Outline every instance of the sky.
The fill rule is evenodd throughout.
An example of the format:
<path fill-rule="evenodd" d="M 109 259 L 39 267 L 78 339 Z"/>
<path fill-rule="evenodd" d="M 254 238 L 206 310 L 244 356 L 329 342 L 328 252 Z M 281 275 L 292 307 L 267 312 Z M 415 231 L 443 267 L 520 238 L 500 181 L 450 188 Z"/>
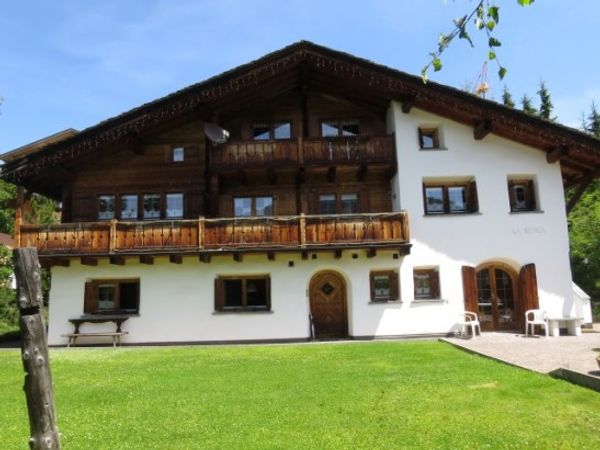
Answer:
<path fill-rule="evenodd" d="M 23 0 L 17 1 L 0 0 L 0 97 L 0 154 L 70 127 L 80 130 L 140 105 L 264 55 L 299 40 L 307 40 L 418 75 L 435 48 L 439 34 L 452 30 L 452 20 L 465 14 L 476 3 L 471 0 L 400 0 L 342 1 L 282 0 L 278 1 L 188 0 Z M 552 95 L 558 122 L 580 128 L 582 113 L 588 113 L 593 100 L 600 106 L 600 60 L 598 53 L 600 26 L 600 0 L 537 0 L 530 8 L 519 7 L 516 0 L 495 0 L 500 7 L 500 22 L 495 36 L 503 43 L 496 53 L 508 72 L 503 82 L 498 81 L 496 65 L 490 64 L 488 69 L 489 97 L 499 98 L 505 83 L 516 100 L 524 94 L 534 97 L 534 106 L 539 103 L 536 92 L 542 79 Z M 475 35 L 475 49 L 462 40 L 454 43 L 443 57 L 443 71 L 429 75 L 432 80 L 460 88 L 473 83 L 481 72 L 487 53 L 483 35 Z"/>

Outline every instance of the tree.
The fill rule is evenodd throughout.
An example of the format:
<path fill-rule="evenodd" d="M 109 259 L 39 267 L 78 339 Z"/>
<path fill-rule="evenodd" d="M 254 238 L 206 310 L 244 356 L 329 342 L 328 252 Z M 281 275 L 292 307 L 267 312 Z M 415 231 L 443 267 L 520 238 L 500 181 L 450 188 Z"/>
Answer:
<path fill-rule="evenodd" d="M 552 117 L 552 113 L 554 106 L 551 100 L 549 92 L 546 86 L 544 81 L 541 81 L 539 89 L 537 93 L 540 99 L 540 106 L 538 114 L 542 118 L 548 120 L 555 121 L 557 117 Z"/>
<path fill-rule="evenodd" d="M 441 33 L 438 39 L 438 43 L 437 50 L 430 52 L 430 61 L 422 68 L 421 75 L 424 82 L 427 82 L 428 71 L 432 66 L 435 72 L 440 71 L 443 65 L 441 57 L 444 52 L 454 40 L 456 37 L 466 40 L 473 48 L 474 45 L 469 32 L 473 26 L 475 30 L 486 33 L 488 50 L 487 57 L 489 61 L 495 61 L 498 67 L 498 77 L 502 80 L 508 71 L 500 62 L 497 55 L 497 48 L 503 44 L 494 36 L 494 31 L 500 20 L 500 7 L 496 5 L 491 0 L 479 0 L 475 5 L 474 9 L 463 16 L 453 20 L 454 28 L 447 34 Z M 522 6 L 528 6 L 534 3 L 535 0 L 517 0 L 518 4 Z"/>
<path fill-rule="evenodd" d="M 510 107 L 514 108 L 515 107 L 515 103 L 512 97 L 512 95 L 509 91 L 506 85 L 505 84 L 503 89 L 502 96 L 502 101 L 504 105 Z"/>
<path fill-rule="evenodd" d="M 525 94 L 524 94 L 522 98 L 521 97 L 522 110 L 528 114 L 533 115 L 537 115 L 538 113 L 536 108 L 532 105 L 532 99 Z"/>
<path fill-rule="evenodd" d="M 584 130 L 593 135 L 600 138 L 600 114 L 596 108 L 595 104 L 596 103 L 592 102 L 590 114 L 587 116 L 587 120 L 584 119 L 584 123 L 583 126 Z"/>
<path fill-rule="evenodd" d="M 0 233 L 13 234 L 14 218 L 14 204 L 16 193 L 15 186 L 0 180 Z"/>

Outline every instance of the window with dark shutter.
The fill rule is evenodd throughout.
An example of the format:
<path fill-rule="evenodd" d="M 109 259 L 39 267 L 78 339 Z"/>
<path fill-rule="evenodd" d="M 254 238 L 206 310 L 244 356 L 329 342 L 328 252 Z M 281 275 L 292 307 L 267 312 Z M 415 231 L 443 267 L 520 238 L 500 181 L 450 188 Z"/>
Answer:
<path fill-rule="evenodd" d="M 370 271 L 370 282 L 371 302 L 383 302 L 399 300 L 399 278 L 398 273 L 392 270 L 393 271 Z"/>
<path fill-rule="evenodd" d="M 439 272 L 437 268 L 417 269 L 416 267 L 413 272 L 414 286 L 414 296 L 415 300 L 429 300 L 440 299 Z"/>
<path fill-rule="evenodd" d="M 215 279 L 215 310 L 225 312 L 229 311 L 233 312 L 238 311 L 267 311 L 271 309 L 270 288 L 270 278 L 267 276 L 247 276 L 243 277 L 233 276 L 223 276 Z"/>
<path fill-rule="evenodd" d="M 109 280 L 93 280 L 85 283 L 84 300 L 84 313 L 89 314 L 137 314 L 139 311 L 139 279 L 111 279 Z"/>
<path fill-rule="evenodd" d="M 533 179 L 508 179 L 508 192 L 511 212 L 517 212 L 536 211 L 536 201 L 535 188 Z"/>
<path fill-rule="evenodd" d="M 446 182 L 447 181 L 428 180 L 423 183 L 423 192 L 424 210 L 426 215 L 462 214 L 467 213 L 474 213 L 479 211 L 478 203 L 477 188 L 475 180 L 470 180 Z"/>

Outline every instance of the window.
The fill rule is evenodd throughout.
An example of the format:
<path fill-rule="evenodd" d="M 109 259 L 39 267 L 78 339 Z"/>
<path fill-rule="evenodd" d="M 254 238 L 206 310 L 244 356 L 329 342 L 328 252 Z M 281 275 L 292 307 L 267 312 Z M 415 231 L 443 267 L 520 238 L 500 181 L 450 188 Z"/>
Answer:
<path fill-rule="evenodd" d="M 215 281 L 215 310 L 220 311 L 233 311 L 270 310 L 271 306 L 270 299 L 270 278 L 267 276 L 249 276 L 247 277 L 218 277 Z"/>
<path fill-rule="evenodd" d="M 419 141 L 420 149 L 426 150 L 429 149 L 440 149 L 439 133 L 438 128 L 425 128 L 419 127 Z"/>
<path fill-rule="evenodd" d="M 171 161 L 174 162 L 183 162 L 185 159 L 185 148 L 183 147 L 175 147 L 171 149 Z"/>
<path fill-rule="evenodd" d="M 167 193 L 166 196 L 166 218 L 179 218 L 183 217 L 183 198 L 184 198 L 182 193 Z"/>
<path fill-rule="evenodd" d="M 84 308 L 84 312 L 92 314 L 102 314 L 119 313 L 136 314 L 139 310 L 139 279 L 123 279 L 119 280 L 96 280 L 85 283 Z"/>
<path fill-rule="evenodd" d="M 264 216 L 273 216 L 273 197 L 267 196 L 263 196 L 261 197 L 240 197 L 234 198 L 234 216 L 237 217 Z"/>
<path fill-rule="evenodd" d="M 508 179 L 508 188 L 511 212 L 534 211 L 536 210 L 536 203 L 534 183 L 533 179 Z"/>
<path fill-rule="evenodd" d="M 439 272 L 437 268 L 432 268 L 430 269 L 414 269 L 413 273 L 414 283 L 414 296 L 415 300 L 440 299 L 439 278 Z"/>
<path fill-rule="evenodd" d="M 115 218 L 115 195 L 100 195 L 98 199 L 98 220 L 110 220 Z"/>
<path fill-rule="evenodd" d="M 394 271 L 371 271 L 370 276 L 371 302 L 377 302 L 394 301 L 399 299 L 399 279 L 398 274 Z"/>
<path fill-rule="evenodd" d="M 275 122 L 271 123 L 262 123 L 253 125 L 253 140 L 278 140 L 291 139 L 291 122 Z"/>
<path fill-rule="evenodd" d="M 160 194 L 145 194 L 143 197 L 143 219 L 159 219 L 161 210 L 161 198 Z"/>
<path fill-rule="evenodd" d="M 424 182 L 423 186 L 425 215 L 472 213 L 478 211 L 477 189 L 475 181 L 464 181 L 447 183 L 437 182 Z"/>
<path fill-rule="evenodd" d="M 344 193 L 340 194 L 319 194 L 318 214 L 354 214 L 359 213 L 358 194 L 354 193 Z"/>
<path fill-rule="evenodd" d="M 321 137 L 346 137 L 359 136 L 360 132 L 360 126 L 358 120 L 345 120 L 336 119 L 332 120 L 326 120 L 321 122 Z"/>
<path fill-rule="evenodd" d="M 120 218 L 125 219 L 136 220 L 138 216 L 138 195 L 123 195 L 120 197 L 121 207 Z"/>

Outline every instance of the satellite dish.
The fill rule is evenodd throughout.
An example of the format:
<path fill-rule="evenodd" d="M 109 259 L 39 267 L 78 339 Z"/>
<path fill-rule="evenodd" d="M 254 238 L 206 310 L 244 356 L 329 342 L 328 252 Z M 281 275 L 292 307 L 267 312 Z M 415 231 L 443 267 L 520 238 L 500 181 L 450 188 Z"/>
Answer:
<path fill-rule="evenodd" d="M 212 142 L 216 144 L 220 144 L 224 143 L 229 139 L 230 133 L 216 124 L 212 123 L 204 123 L 204 130 L 206 135 Z"/>

